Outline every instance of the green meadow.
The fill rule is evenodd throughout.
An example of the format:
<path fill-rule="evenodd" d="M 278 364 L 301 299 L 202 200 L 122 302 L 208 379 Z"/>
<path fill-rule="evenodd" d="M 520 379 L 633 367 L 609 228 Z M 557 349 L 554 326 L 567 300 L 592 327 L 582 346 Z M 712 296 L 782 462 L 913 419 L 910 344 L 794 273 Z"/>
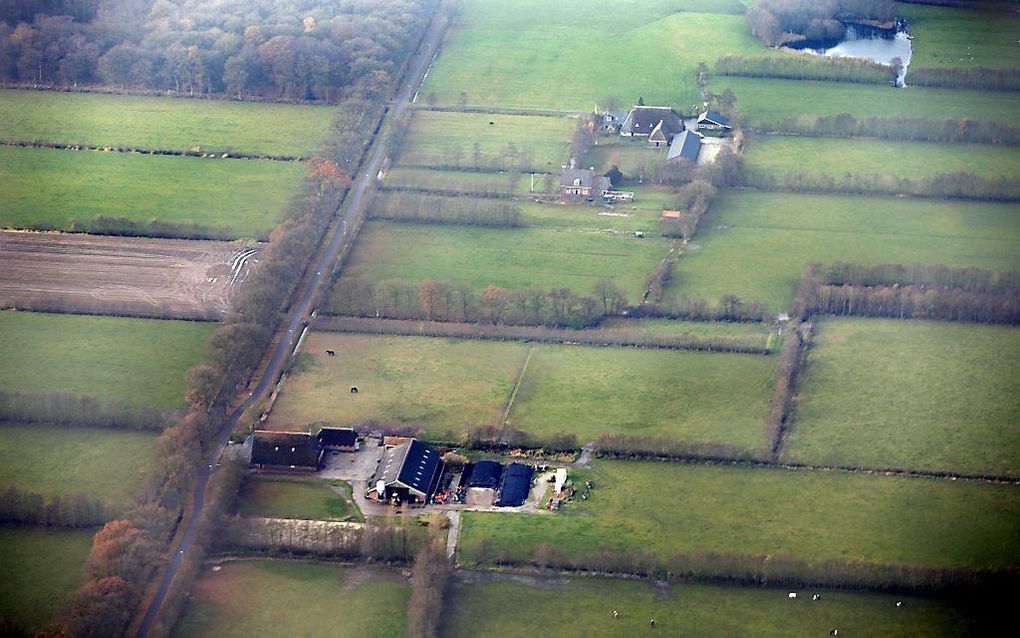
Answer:
<path fill-rule="evenodd" d="M 711 64 L 723 54 L 784 55 L 763 47 L 750 33 L 744 20 L 742 3 L 729 0 L 723 2 L 655 0 L 651 2 L 625 0 L 606 11 L 579 0 L 552 3 L 536 0 L 505 3 L 477 1 L 467 2 L 458 25 L 449 38 L 421 93 L 442 103 L 590 112 L 603 97 L 617 96 L 626 108 L 642 96 L 647 104 L 673 106 L 688 112 L 701 101 L 696 81 L 698 62 Z"/>
<path fill-rule="evenodd" d="M 405 167 L 398 167 L 386 171 L 383 182 L 387 187 L 395 189 L 411 189 L 426 192 L 447 192 L 505 196 L 509 192 L 520 194 L 532 191 L 531 180 L 534 179 L 534 193 L 555 193 L 559 184 L 559 174 L 549 174 L 523 175 L 516 173 L 490 172 L 475 172 Z"/>
<path fill-rule="evenodd" d="M 823 591 L 821 601 L 811 601 L 812 591 L 802 591 L 796 600 L 787 600 L 787 590 L 746 587 L 729 587 L 683 583 L 670 585 L 630 580 L 589 577 L 508 576 L 479 572 L 460 571 L 447 594 L 449 612 L 444 617 L 442 635 L 457 638 L 496 636 L 531 638 L 538 635 L 608 637 L 662 633 L 666 635 L 746 635 L 783 637 L 794 636 L 824 636 L 835 626 L 841 634 L 908 637 L 953 636 L 967 633 L 969 619 L 948 602 L 898 595 Z M 511 623 L 505 617 L 506 609 L 527 609 L 529 613 L 517 615 Z M 649 619 L 655 619 L 655 630 L 650 632 Z M 614 618 L 610 611 L 619 611 L 619 618 Z M 905 603 L 897 608 L 896 601 Z"/>
<path fill-rule="evenodd" d="M 826 175 L 837 178 L 852 174 L 867 174 L 918 179 L 947 173 L 968 172 L 985 178 L 1004 177 L 1020 178 L 1020 149 L 1001 146 L 966 144 L 942 144 L 864 139 L 839 139 L 799 137 L 771 137 L 755 137 L 747 143 L 744 155 L 748 171 L 776 177 L 793 174 Z"/>
<path fill-rule="evenodd" d="M 864 474 L 631 461 L 597 461 L 591 471 L 575 474 L 575 480 L 591 480 L 594 486 L 588 500 L 570 502 L 564 511 L 546 514 L 464 512 L 458 551 L 461 561 L 474 562 L 485 552 L 500 552 L 518 560 L 530 560 L 542 545 L 568 556 L 589 556 L 598 551 L 649 552 L 663 561 L 675 553 L 705 551 L 766 555 L 783 552 L 806 561 L 838 559 L 927 566 L 1016 567 L 1020 553 L 1020 495 L 1015 486 Z"/>
<path fill-rule="evenodd" d="M 0 139 L 7 140 L 184 151 L 193 150 L 269 155 L 305 156 L 314 151 L 319 140 L 328 132 L 335 108 L 307 105 L 246 103 L 234 101 L 128 96 L 40 91 L 0 90 Z"/>
<path fill-rule="evenodd" d="M 912 65 L 919 67 L 935 67 L 966 68 L 975 67 L 1006 68 L 1015 67 L 1020 60 L 1020 22 L 1013 11 L 989 11 L 923 6 L 905 3 L 898 3 L 898 13 L 908 21 L 908 29 L 913 37 Z"/>
<path fill-rule="evenodd" d="M 69 497 L 82 493 L 91 498 L 103 501 L 115 511 L 128 510 L 143 485 L 156 437 L 153 433 L 15 423 L 3 423 L 0 427 L 0 486 L 12 486 L 48 497 Z"/>
<path fill-rule="evenodd" d="M 541 288 L 566 287 L 579 294 L 588 293 L 600 278 L 610 278 L 623 290 L 629 301 L 636 302 L 641 298 L 649 278 L 669 250 L 669 243 L 660 237 L 635 238 L 632 233 L 564 228 L 534 227 L 503 229 L 472 227 L 367 222 L 362 230 L 344 277 L 375 281 L 400 280 L 416 283 L 426 279 L 445 280 L 466 284 L 478 291 L 492 285 L 513 289 L 533 286 Z"/>
<path fill-rule="evenodd" d="M 934 322 L 867 319 L 843 319 L 820 321 L 798 387 L 799 401 L 783 454 L 785 459 L 803 463 L 875 468 L 891 468 L 1018 476 L 1020 471 L 1020 328 Z"/>
<path fill-rule="evenodd" d="M 0 527 L 0 602 L 0 617 L 8 620 L 25 629 L 27 634 L 30 629 L 41 630 L 59 620 L 60 615 L 66 612 L 75 591 L 83 580 L 83 566 L 91 550 L 93 536 L 96 530 L 54 530 L 38 528 Z"/>
<path fill-rule="evenodd" d="M 244 516 L 252 516 L 277 518 L 326 520 L 338 521 L 363 520 L 356 505 L 352 501 L 350 485 L 341 481 L 329 481 L 313 478 L 261 475 L 249 475 L 245 479 L 239 494 L 238 513 Z"/>
<path fill-rule="evenodd" d="M 803 194 L 732 191 L 720 196 L 676 265 L 669 292 L 716 301 L 725 293 L 766 302 L 775 312 L 789 309 L 798 281 L 809 263 L 843 261 L 866 264 L 899 263 L 940 263 L 952 266 L 973 266 L 993 270 L 1020 269 L 1020 206 L 1008 204 Z"/>
<path fill-rule="evenodd" d="M 570 139 L 577 122 L 571 118 L 431 111 L 418 109 L 414 111 L 407 134 L 401 144 L 397 164 L 409 166 L 511 167 L 523 164 L 531 167 L 535 170 L 558 171 L 567 160 Z M 531 161 L 523 161 L 526 156 Z"/>
<path fill-rule="evenodd" d="M 280 218 L 283 207 L 297 191 L 305 169 L 298 163 L 231 160 L 7 147 L 0 150 L 0 220 L 2 227 L 67 229 L 76 221 L 86 229 L 93 217 L 102 215 L 144 222 L 151 220 L 172 223 L 187 223 L 226 228 L 239 238 L 265 235 Z"/>
<path fill-rule="evenodd" d="M 183 407 L 187 370 L 202 360 L 208 339 L 216 324 L 194 322 L 1 311 L 0 316 L 0 386 L 8 391 L 35 392 L 67 391 L 77 395 L 90 395 L 102 400 L 114 400 L 133 405 L 172 409 Z"/>
<path fill-rule="evenodd" d="M 712 92 L 721 94 L 728 87 L 736 97 L 735 108 L 751 128 L 777 129 L 783 120 L 794 117 L 808 124 L 818 117 L 849 113 L 859 119 L 874 117 L 896 117 L 938 120 L 968 118 L 980 121 L 992 121 L 1016 125 L 1020 119 L 1016 98 L 1012 93 L 916 87 L 896 88 L 865 84 L 733 77 L 713 77 L 709 85 Z"/>
<path fill-rule="evenodd" d="M 390 637 L 406 635 L 406 610 L 411 591 L 410 585 L 398 572 L 363 566 L 353 568 L 333 564 L 277 560 L 253 560 L 225 562 L 217 572 L 207 569 L 201 574 L 192 589 L 185 609 L 173 632 L 174 636 L 186 637 L 201 636 L 331 636 L 357 638 Z"/>

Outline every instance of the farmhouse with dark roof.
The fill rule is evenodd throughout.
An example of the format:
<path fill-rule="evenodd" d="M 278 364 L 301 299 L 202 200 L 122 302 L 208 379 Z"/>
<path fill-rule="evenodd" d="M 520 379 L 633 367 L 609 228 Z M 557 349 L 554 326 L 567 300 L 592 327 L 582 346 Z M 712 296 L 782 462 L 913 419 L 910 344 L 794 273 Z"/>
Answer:
<path fill-rule="evenodd" d="M 674 109 L 667 107 L 636 106 L 629 113 L 620 129 L 620 135 L 627 137 L 649 137 L 649 145 L 657 148 L 666 146 L 674 136 L 686 129 L 681 117 Z"/>
<path fill-rule="evenodd" d="M 444 466 L 439 454 L 436 450 L 417 440 L 412 440 L 388 449 L 384 452 L 376 471 L 372 485 L 376 497 L 387 501 L 395 498 L 404 502 L 427 503 L 437 488 Z"/>
<path fill-rule="evenodd" d="M 562 199 L 575 202 L 600 200 L 612 189 L 611 180 L 607 177 L 599 175 L 590 169 L 565 168 L 561 174 L 560 193 Z"/>
<path fill-rule="evenodd" d="M 320 469 L 323 451 L 317 440 L 306 432 L 283 432 L 258 430 L 254 432 L 251 459 L 251 464 L 260 469 L 274 470 L 314 472 Z"/>

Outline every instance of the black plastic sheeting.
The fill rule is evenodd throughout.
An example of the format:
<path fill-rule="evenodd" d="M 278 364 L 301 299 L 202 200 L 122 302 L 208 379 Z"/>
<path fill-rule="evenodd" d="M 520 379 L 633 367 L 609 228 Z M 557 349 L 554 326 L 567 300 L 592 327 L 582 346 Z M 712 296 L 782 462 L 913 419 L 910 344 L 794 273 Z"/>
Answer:
<path fill-rule="evenodd" d="M 527 500 L 530 490 L 533 473 L 533 468 L 528 465 L 513 463 L 506 467 L 500 482 L 498 499 L 495 504 L 499 506 L 520 506 Z"/>
<path fill-rule="evenodd" d="M 489 460 L 484 460 L 474 464 L 471 475 L 467 483 L 467 487 L 476 488 L 491 488 L 493 489 L 498 488 L 503 469 L 501 464 L 495 461 Z"/>

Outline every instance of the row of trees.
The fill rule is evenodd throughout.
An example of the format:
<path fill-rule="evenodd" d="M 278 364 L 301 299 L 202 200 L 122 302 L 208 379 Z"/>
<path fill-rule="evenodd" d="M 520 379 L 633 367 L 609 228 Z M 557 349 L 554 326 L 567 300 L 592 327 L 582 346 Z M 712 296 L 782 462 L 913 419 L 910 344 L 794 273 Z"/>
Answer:
<path fill-rule="evenodd" d="M 516 325 L 541 325 L 559 327 L 569 326 L 580 327 L 595 325 L 605 316 L 618 314 L 627 304 L 626 296 L 615 283 L 607 279 L 597 280 L 590 294 L 578 294 L 567 288 L 553 288 L 548 290 L 532 287 L 511 290 L 492 285 L 478 293 L 470 284 L 428 279 L 417 283 L 400 280 L 371 281 L 366 279 L 346 278 L 338 280 L 330 291 L 328 312 L 332 314 L 405 319 L 418 319 Z"/>
<path fill-rule="evenodd" d="M 1020 270 L 992 271 L 975 267 L 952 267 L 939 264 L 884 264 L 869 266 L 845 262 L 834 262 L 830 264 L 812 264 L 807 271 L 809 277 L 817 278 L 826 285 L 848 284 L 858 286 L 925 285 L 960 289 L 967 292 L 978 292 L 1007 291 L 1020 289 Z"/>
<path fill-rule="evenodd" d="M 621 347 L 635 347 L 720 352 L 735 352 L 757 354 L 768 354 L 768 340 L 766 336 L 750 337 L 704 337 L 690 333 L 668 336 L 651 334 L 636 327 L 603 327 L 580 330 L 562 328 L 502 325 L 440 321 L 398 320 L 355 317 L 316 318 L 315 326 L 317 330 L 355 333 L 438 337 L 449 338 L 562 343 Z"/>
<path fill-rule="evenodd" d="M 370 217 L 395 221 L 430 224 L 455 224 L 509 228 L 520 225 L 521 209 L 518 205 L 497 200 L 462 198 L 452 198 L 405 191 L 391 191 L 376 194 L 367 208 L 370 212 Z"/>
<path fill-rule="evenodd" d="M 846 31 L 843 22 L 864 20 L 885 23 L 895 20 L 896 16 L 894 1 L 888 0 L 760 0 L 744 15 L 753 34 L 769 46 L 775 46 L 799 40 L 826 41 L 841 39 Z"/>
<path fill-rule="evenodd" d="M 129 404 L 115 398 L 103 400 L 91 395 L 79 395 L 66 391 L 57 391 L 34 393 L 0 390 L 0 420 L 30 423 L 41 423 L 72 426 L 159 431 L 167 425 L 171 415 L 157 409 Z"/>
<path fill-rule="evenodd" d="M 665 318 L 695 321 L 758 322 L 768 321 L 773 319 L 766 304 L 760 301 L 743 299 L 733 294 L 723 294 L 715 304 L 704 298 L 682 295 L 668 296 L 657 302 L 646 303 L 629 309 L 629 316 L 636 318 Z"/>
<path fill-rule="evenodd" d="M 599 436 L 592 444 L 594 452 L 600 456 L 631 459 L 659 459 L 705 461 L 746 461 L 763 460 L 766 456 L 759 452 L 723 443 L 678 440 L 658 437 L 607 433 Z"/>
<path fill-rule="evenodd" d="M 162 0 L 99 0 L 95 3 L 53 2 L 41 4 L 30 19 L 23 10 L 6 10 L 7 23 L 0 23 L 0 82 L 53 86 L 103 85 L 114 88 L 165 91 L 190 95 L 228 94 L 238 98 L 254 96 L 291 100 L 334 100 L 345 94 L 377 99 L 388 90 L 394 73 L 415 42 L 414 38 L 435 7 L 435 0 L 399 0 L 335 4 L 306 0 L 284 3 L 264 0 L 226 5 L 218 0 L 196 0 L 183 4 Z"/>
<path fill-rule="evenodd" d="M 915 86 L 949 88 L 977 90 L 1012 91 L 1020 91 L 1020 70 L 1013 68 L 993 68 L 981 67 L 959 68 L 924 67 L 910 67 L 910 85 Z"/>
<path fill-rule="evenodd" d="M 702 217 L 707 213 L 712 202 L 718 193 L 718 189 L 709 182 L 699 179 L 695 180 L 679 188 L 676 193 L 673 200 L 673 207 L 681 212 L 680 217 L 675 219 L 664 219 L 660 221 L 660 230 L 666 237 L 681 237 L 688 240 L 692 238 Z"/>
<path fill-rule="evenodd" d="M 812 120 L 797 116 L 786 118 L 774 123 L 762 124 L 762 130 L 790 133 L 809 136 L 838 137 L 867 137 L 883 139 L 941 143 L 970 143 L 1020 145 L 1020 127 L 1005 123 L 975 120 L 967 118 L 936 120 L 902 117 L 873 117 L 858 119 L 847 112 L 835 115 L 817 117 Z"/>
<path fill-rule="evenodd" d="M 802 323 L 794 326 L 787 336 L 780 351 L 773 392 L 770 403 L 770 409 L 765 428 L 765 438 L 768 449 L 768 459 L 777 462 L 782 448 L 783 438 L 792 407 L 795 384 L 803 358 L 804 348 L 810 338 L 811 324 Z"/>
<path fill-rule="evenodd" d="M 1020 182 L 1009 176 L 984 177 L 968 172 L 942 173 L 926 177 L 910 177 L 869 173 L 850 173 L 840 176 L 824 174 L 795 172 L 777 175 L 758 171 L 748 171 L 744 185 L 764 190 L 784 190 L 806 192 L 827 192 L 855 194 L 907 195 L 920 197 L 944 199 L 969 199 L 993 201 L 1020 201 Z"/>
<path fill-rule="evenodd" d="M 38 526 L 85 528 L 98 526 L 111 518 L 111 510 L 106 504 L 98 500 L 90 498 L 81 492 L 69 497 L 54 496 L 48 497 L 12 486 L 0 490 L 0 524 L 18 524 Z"/>
<path fill-rule="evenodd" d="M 861 58 L 836 58 L 822 57 L 802 53 L 797 55 L 775 56 L 749 56 L 727 55 L 718 59 L 713 68 L 715 73 L 725 76 L 740 76 L 758 78 L 767 78 L 879 84 L 890 84 L 895 82 L 899 72 L 899 65 L 884 65 Z"/>
<path fill-rule="evenodd" d="M 412 592 L 408 605 L 407 626 L 410 638 L 434 638 L 438 635 L 442 616 L 445 595 L 452 569 L 445 555 L 445 548 L 438 540 L 426 544 L 416 555 L 411 574 Z"/>

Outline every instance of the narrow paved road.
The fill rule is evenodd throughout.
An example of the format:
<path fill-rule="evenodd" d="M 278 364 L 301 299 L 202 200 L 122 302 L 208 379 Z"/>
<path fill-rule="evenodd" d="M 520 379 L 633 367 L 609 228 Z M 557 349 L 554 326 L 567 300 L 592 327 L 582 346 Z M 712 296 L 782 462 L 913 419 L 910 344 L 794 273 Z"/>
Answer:
<path fill-rule="evenodd" d="M 198 474 L 193 494 L 192 512 L 178 545 L 172 548 L 173 554 L 161 580 L 159 588 L 146 611 L 136 635 L 140 638 L 146 638 L 149 634 L 187 551 L 191 547 L 202 512 L 207 485 L 230 434 L 243 412 L 276 383 L 285 363 L 289 358 L 303 326 L 309 318 L 317 292 L 324 281 L 328 281 L 346 239 L 349 223 L 360 205 L 374 175 L 378 173 L 385 158 L 385 144 L 378 143 L 388 125 L 407 109 L 435 55 L 445 31 L 445 21 L 437 14 L 430 25 L 411 64 L 395 99 L 386 123 L 374 142 L 369 157 L 344 203 L 333 238 L 311 270 L 303 296 L 294 304 L 294 310 L 283 335 L 252 395 L 232 412 L 226 419 L 214 442 L 213 447 Z"/>

